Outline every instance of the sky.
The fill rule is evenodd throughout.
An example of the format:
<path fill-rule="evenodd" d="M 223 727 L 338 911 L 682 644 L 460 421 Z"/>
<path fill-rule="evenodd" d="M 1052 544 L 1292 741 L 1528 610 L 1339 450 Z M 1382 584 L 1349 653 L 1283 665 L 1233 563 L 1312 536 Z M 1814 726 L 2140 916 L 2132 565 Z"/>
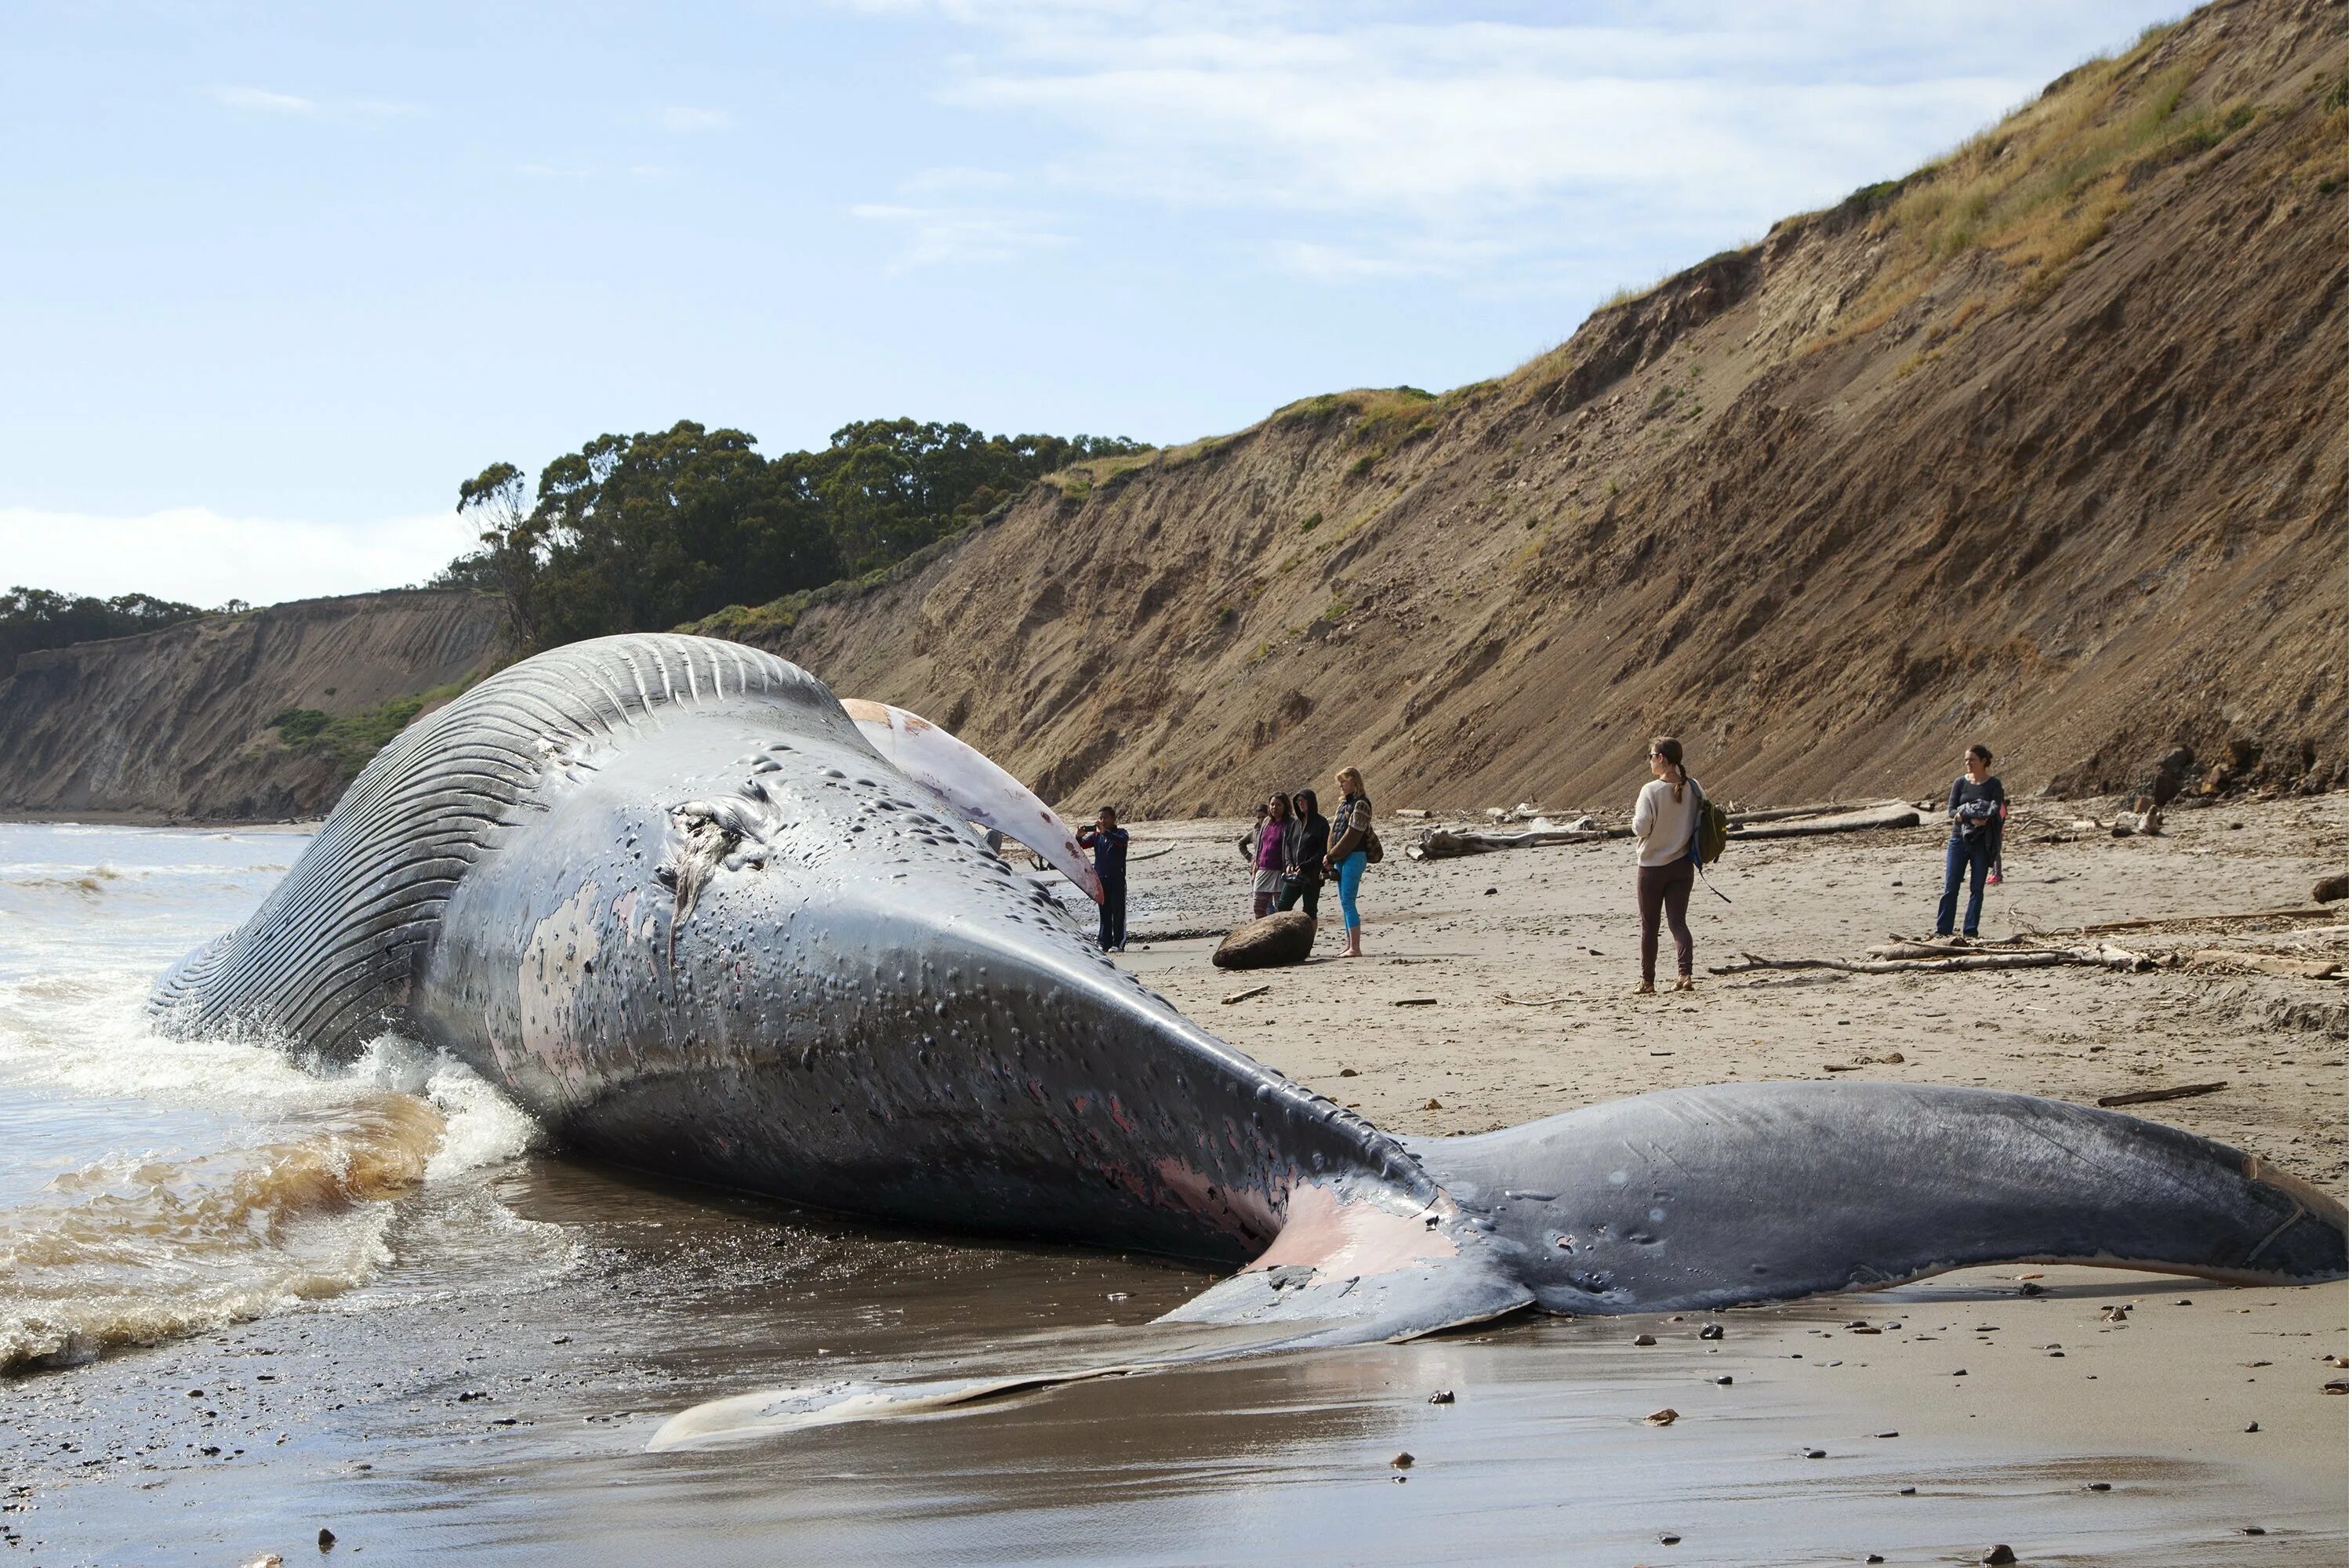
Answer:
<path fill-rule="evenodd" d="M 1662 0 L 1650 4 L 853 0 L 848 3 L 278 5 L 260 0 L 7 0 L 0 29 L 0 584 L 254 603 L 418 582 L 471 542 L 453 510 L 458 482 L 496 460 L 536 468 L 600 433 L 663 428 L 683 417 L 751 430 L 769 452 L 819 445 L 850 419 L 907 416 L 1008 432 L 1117 435 L 1166 443 L 1242 427 L 1297 396 L 1362 384 L 1443 388 L 1499 374 L 1568 337 L 1593 305 L 1937 155 L 2093 54 L 2113 51 L 2182 6 L 2121 0 Z"/>

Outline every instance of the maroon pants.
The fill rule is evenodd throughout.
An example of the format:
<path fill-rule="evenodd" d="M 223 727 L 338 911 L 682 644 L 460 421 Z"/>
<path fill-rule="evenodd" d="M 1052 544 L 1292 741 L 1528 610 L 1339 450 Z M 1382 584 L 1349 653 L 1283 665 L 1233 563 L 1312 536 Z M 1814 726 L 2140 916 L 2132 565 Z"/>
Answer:
<path fill-rule="evenodd" d="M 1638 867 L 1636 891 L 1642 928 L 1641 952 L 1643 983 L 1654 984 L 1658 945 L 1658 927 L 1662 910 L 1675 938 L 1678 976 L 1687 977 L 1692 974 L 1693 943 L 1685 915 L 1693 886 L 1694 866 L 1686 856 L 1664 866 Z"/>

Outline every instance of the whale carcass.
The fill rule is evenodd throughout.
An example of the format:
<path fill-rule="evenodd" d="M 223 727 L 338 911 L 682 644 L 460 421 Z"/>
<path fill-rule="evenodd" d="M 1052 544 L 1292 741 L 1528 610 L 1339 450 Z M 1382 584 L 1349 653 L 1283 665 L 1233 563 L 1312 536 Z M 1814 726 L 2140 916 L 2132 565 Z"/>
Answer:
<path fill-rule="evenodd" d="M 1565 1314 L 1673 1311 L 1889 1284 L 1968 1265 L 2026 1259 L 2102 1263 L 2272 1284 L 2339 1279 L 2347 1265 L 2344 1208 L 2247 1153 L 2119 1114 L 2020 1095 L 1929 1086 L 1789 1081 L 1656 1092 L 1472 1138 L 1400 1138 L 1267 1068 L 1202 1030 L 1099 953 L 1049 896 L 988 850 L 960 808 L 887 760 L 820 680 L 780 658 L 737 645 L 682 636 L 627 636 L 568 646 L 512 666 L 406 730 L 363 770 L 298 862 L 246 923 L 187 957 L 158 984 L 152 1005 L 173 1031 L 262 1030 L 331 1062 L 389 1028 L 461 1058 L 583 1154 L 843 1212 L 943 1228 L 1157 1251 L 1237 1269 L 1162 1322 L 1246 1330 L 1255 1350 L 1399 1339 L 1531 1307 Z M 980 1378 L 935 1396 L 961 1398 L 1004 1385 Z M 725 1415 L 682 1435 L 729 1429 Z"/>

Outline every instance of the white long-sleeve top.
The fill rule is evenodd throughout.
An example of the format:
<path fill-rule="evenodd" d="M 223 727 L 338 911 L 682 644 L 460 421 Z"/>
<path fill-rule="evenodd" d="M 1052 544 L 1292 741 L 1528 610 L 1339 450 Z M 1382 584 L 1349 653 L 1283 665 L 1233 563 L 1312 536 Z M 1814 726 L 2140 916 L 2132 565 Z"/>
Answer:
<path fill-rule="evenodd" d="M 1632 826 L 1641 867 L 1668 866 L 1686 851 L 1695 830 L 1698 796 L 1696 788 L 1685 783 L 1681 802 L 1675 801 L 1672 784 L 1659 778 L 1644 785 L 1637 798 Z"/>

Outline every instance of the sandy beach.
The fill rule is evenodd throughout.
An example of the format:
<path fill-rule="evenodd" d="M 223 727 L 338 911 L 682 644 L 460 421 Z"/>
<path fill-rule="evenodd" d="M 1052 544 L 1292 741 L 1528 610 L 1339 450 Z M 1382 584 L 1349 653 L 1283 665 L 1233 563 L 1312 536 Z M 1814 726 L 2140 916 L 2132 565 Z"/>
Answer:
<path fill-rule="evenodd" d="M 489 1173 L 478 1200 L 401 1206 L 384 1237 L 391 1262 L 359 1289 L 271 1317 L 0 1384 L 7 1436 L 0 1531 L 13 1560 L 37 1563 L 247 1563 L 268 1552 L 385 1561 L 1297 1563 L 1965 1563 L 2008 1544 L 2020 1562 L 2313 1564 L 2344 1560 L 2346 1435 L 2346 1289 L 2253 1289 L 2076 1268 L 1980 1268 L 1893 1289 L 1704 1316 L 1513 1321 L 1411 1344 L 1244 1361 L 1076 1385 L 939 1418 L 823 1429 L 715 1451 L 644 1452 L 662 1419 L 698 1401 L 829 1376 L 916 1377 L 993 1366 L 1046 1346 L 1095 1356 L 1208 1283 L 1200 1269 L 1156 1259 L 898 1232 L 531 1152 Z M 1369 957 L 1236 976 L 1208 965 L 1209 937 L 1150 938 L 1225 924 L 1247 899 L 1231 823 L 1144 824 L 1135 863 L 1137 943 L 1125 963 L 1214 1030 L 1391 1128 L 1470 1131 L 1675 1083 L 1800 1076 L 1900 1051 L 1860 1072 L 2077 1098 L 2199 1079 L 2226 1088 L 2141 1112 L 2243 1145 L 2340 1194 L 2346 1186 L 2343 982 L 2176 967 L 1897 976 L 1767 973 L 1704 978 L 1696 994 L 1635 998 L 1629 850 L 1621 843 L 1413 864 L 1409 824 L 1383 822 L 1393 853 L 1366 881 Z M 2341 795 L 2184 811 L 2154 840 L 2070 835 L 2075 806 L 2036 804 L 2020 815 L 1986 930 L 2180 916 L 2128 939 L 2146 952 L 2342 952 L 2340 915 L 2199 928 L 2186 917 L 2295 906 L 2342 855 Z M 1938 835 L 1927 829 L 1735 847 L 1715 876 L 1733 902 L 1694 904 L 1700 957 L 1843 955 L 1931 925 Z"/>

